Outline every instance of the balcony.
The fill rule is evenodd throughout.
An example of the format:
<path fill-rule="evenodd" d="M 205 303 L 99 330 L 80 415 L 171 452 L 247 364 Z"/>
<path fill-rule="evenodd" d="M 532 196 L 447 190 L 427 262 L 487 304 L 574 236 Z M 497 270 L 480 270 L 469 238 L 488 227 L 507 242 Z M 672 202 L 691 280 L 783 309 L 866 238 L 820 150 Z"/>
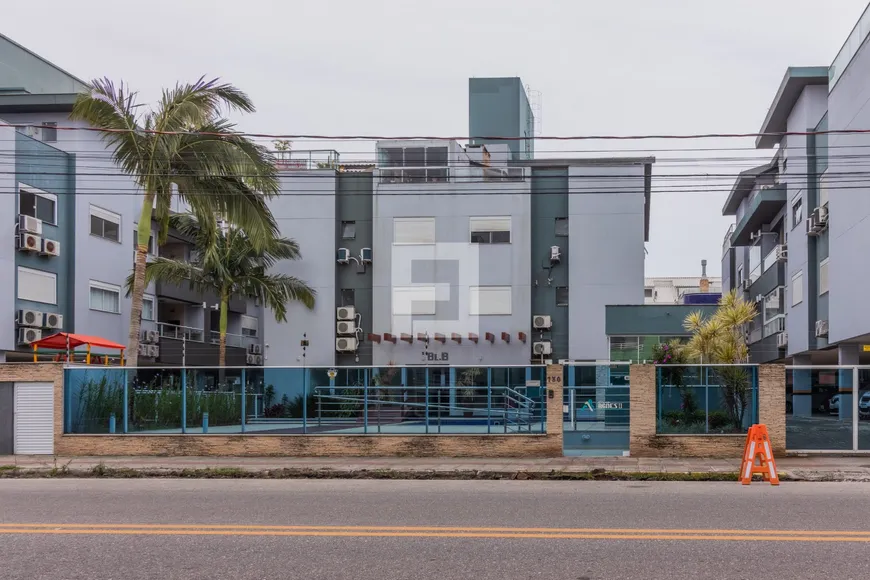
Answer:
<path fill-rule="evenodd" d="M 732 247 L 731 240 L 736 224 L 731 224 L 725 235 L 723 242 L 723 248 L 722 255 L 724 257 Z"/>
<path fill-rule="evenodd" d="M 218 298 L 215 293 L 202 293 L 194 289 L 190 288 L 189 284 L 176 285 L 160 281 L 156 281 L 156 295 L 160 298 L 164 298 L 189 304 L 199 304 L 206 303 L 209 305 L 218 304 Z M 230 299 L 228 306 L 229 312 L 245 313 L 247 306 L 245 300 L 239 299 Z"/>
<path fill-rule="evenodd" d="M 257 337 L 238 334 L 226 333 L 226 343 L 228 347 L 242 348 L 248 351 L 251 345 L 259 343 L 259 338 Z M 220 335 L 219 331 L 210 331 L 209 335 L 209 339 L 212 344 L 219 344 L 220 339 Z"/>
<path fill-rule="evenodd" d="M 751 234 L 761 229 L 763 225 L 771 222 L 787 201 L 787 193 L 785 184 L 781 184 L 757 189 L 750 195 L 747 203 L 746 210 L 736 225 L 731 236 L 731 246 L 747 246 L 752 244 Z"/>
<path fill-rule="evenodd" d="M 339 169 L 340 165 L 340 155 L 337 151 L 329 149 L 317 150 L 293 150 L 289 149 L 283 150 L 279 149 L 273 152 L 275 159 L 275 166 L 278 171 L 296 171 L 322 169 Z"/>
<path fill-rule="evenodd" d="M 450 181 L 450 168 L 446 167 L 405 167 L 401 168 L 379 169 L 379 182 L 383 184 L 395 184 L 446 183 Z"/>
<path fill-rule="evenodd" d="M 208 366 L 217 366 L 219 358 L 219 334 L 215 332 L 208 332 L 203 329 L 166 323 L 158 323 L 160 355 L 156 362 L 165 365 Z M 250 344 L 258 342 L 257 338 L 239 335 L 227 334 L 226 362 L 228 366 L 243 366 L 247 364 L 246 357 Z"/>

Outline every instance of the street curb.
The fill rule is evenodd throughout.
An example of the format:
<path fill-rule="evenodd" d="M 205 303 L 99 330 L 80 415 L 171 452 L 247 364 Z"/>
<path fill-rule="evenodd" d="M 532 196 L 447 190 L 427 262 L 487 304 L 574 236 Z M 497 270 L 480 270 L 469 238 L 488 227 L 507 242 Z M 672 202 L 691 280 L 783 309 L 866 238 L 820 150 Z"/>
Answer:
<path fill-rule="evenodd" d="M 637 472 L 594 469 L 587 471 L 527 471 L 505 470 L 496 471 L 474 470 L 455 470 L 451 471 L 425 470 L 364 469 L 358 470 L 291 468 L 267 469 L 250 469 L 231 467 L 205 468 L 140 468 L 115 467 L 99 464 L 89 468 L 71 468 L 67 466 L 38 468 L 22 468 L 15 466 L 0 466 L 0 479 L 73 478 L 105 478 L 128 479 L 161 478 L 212 479 L 364 479 L 409 480 L 490 480 L 575 481 L 617 481 L 734 482 L 738 480 L 738 472 Z M 779 477 L 783 481 L 807 481 L 802 477 L 797 478 L 782 472 Z"/>

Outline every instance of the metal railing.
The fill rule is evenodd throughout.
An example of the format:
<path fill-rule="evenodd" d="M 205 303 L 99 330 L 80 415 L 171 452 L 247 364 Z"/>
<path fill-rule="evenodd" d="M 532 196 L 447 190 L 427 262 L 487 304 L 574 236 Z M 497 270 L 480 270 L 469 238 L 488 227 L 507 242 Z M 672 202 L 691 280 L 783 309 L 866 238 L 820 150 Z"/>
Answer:
<path fill-rule="evenodd" d="M 200 328 L 196 328 L 159 322 L 157 325 L 161 337 L 198 342 L 204 342 L 204 330 Z"/>
<path fill-rule="evenodd" d="M 239 334 L 226 333 L 226 345 L 231 347 L 244 348 L 247 350 L 251 345 L 259 342 L 258 337 Z M 212 344 L 219 344 L 220 340 L 220 332 L 212 330 L 209 334 L 209 339 Z"/>
<path fill-rule="evenodd" d="M 728 229 L 725 235 L 723 242 L 723 253 L 722 251 L 723 256 L 732 248 L 731 239 L 736 227 L 736 224 L 732 223 Z"/>
<path fill-rule="evenodd" d="M 284 151 L 280 150 L 272 152 L 275 157 L 275 166 L 279 171 L 286 170 L 337 169 L 340 165 L 340 155 L 338 151 L 329 149 L 321 150 L 288 150 Z"/>
<path fill-rule="evenodd" d="M 383 184 L 400 183 L 408 184 L 423 183 L 446 183 L 450 181 L 451 173 L 449 167 L 404 167 L 400 168 L 385 168 L 379 169 L 379 182 Z"/>

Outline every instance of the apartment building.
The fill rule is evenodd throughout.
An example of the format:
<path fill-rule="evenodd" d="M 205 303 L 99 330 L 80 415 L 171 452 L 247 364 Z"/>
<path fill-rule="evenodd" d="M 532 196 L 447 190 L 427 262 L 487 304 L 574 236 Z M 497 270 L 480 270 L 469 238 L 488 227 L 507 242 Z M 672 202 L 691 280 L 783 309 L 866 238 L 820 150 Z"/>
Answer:
<path fill-rule="evenodd" d="M 116 167 L 98 133 L 63 129 L 78 126 L 68 119 L 77 94 L 86 88 L 84 82 L 0 34 L 0 122 L 22 127 L 0 127 L 0 213 L 8 219 L 6 242 L 0 245 L 0 271 L 11 282 L 0 289 L 0 360 L 27 360 L 32 340 L 59 331 L 93 335 L 126 344 L 129 331 L 130 301 L 123 286 L 132 267 L 141 198 L 133 181 Z M 144 345 L 139 364 L 217 364 L 217 297 L 193 294 L 188 288 L 157 283 L 146 288 L 142 322 Z M 261 308 L 240 300 L 230 304 L 228 363 L 245 364 L 256 343 L 260 344 Z M 190 244 L 175 233 L 158 249 L 155 227 L 150 255 L 189 256 Z"/>
<path fill-rule="evenodd" d="M 722 289 L 722 279 L 718 277 L 707 277 L 706 272 L 706 260 L 702 260 L 702 275 L 698 277 L 665 277 L 645 278 L 644 285 L 644 304 L 648 305 L 663 304 L 690 304 L 700 299 L 701 303 L 713 303 L 721 297 Z"/>
<path fill-rule="evenodd" d="M 751 352 L 756 363 L 786 358 L 797 365 L 820 364 L 852 365 L 869 362 L 870 312 L 864 306 L 863 288 L 870 282 L 870 273 L 862 256 L 870 236 L 870 184 L 862 168 L 870 139 L 865 133 L 836 133 L 870 127 L 870 113 L 867 109 L 870 65 L 870 47 L 867 43 L 870 15 L 868 7 L 831 66 L 788 68 L 763 123 L 755 146 L 760 149 L 776 149 L 769 162 L 740 174 L 724 206 L 722 214 L 735 216 L 735 223 L 725 237 L 723 249 L 723 283 L 726 288 L 739 288 L 759 305 L 759 316 L 750 332 Z M 795 386 L 795 413 L 808 412 L 809 394 L 803 399 Z M 840 386 L 848 404 L 851 381 Z M 852 406 L 841 403 L 841 410 Z"/>

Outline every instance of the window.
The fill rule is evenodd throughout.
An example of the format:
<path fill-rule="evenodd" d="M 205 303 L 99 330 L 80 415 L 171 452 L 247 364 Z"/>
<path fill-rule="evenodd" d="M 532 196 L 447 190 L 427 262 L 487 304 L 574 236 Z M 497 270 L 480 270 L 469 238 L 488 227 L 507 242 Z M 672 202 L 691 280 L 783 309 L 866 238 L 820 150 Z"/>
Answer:
<path fill-rule="evenodd" d="M 511 243 L 511 219 L 508 215 L 507 217 L 470 217 L 470 243 L 485 244 Z"/>
<path fill-rule="evenodd" d="M 568 306 L 569 296 L 569 291 L 568 287 L 556 287 L 556 306 Z"/>
<path fill-rule="evenodd" d="M 798 193 L 796 201 L 793 202 L 792 207 L 792 228 L 796 227 L 804 221 L 803 213 L 802 200 L 800 197 L 801 193 Z"/>
<path fill-rule="evenodd" d="M 801 270 L 792 276 L 791 284 L 792 306 L 796 306 L 802 302 L 803 298 L 803 290 L 802 283 L 803 275 Z"/>
<path fill-rule="evenodd" d="M 760 276 L 761 272 L 761 247 L 757 244 L 749 248 L 749 269 L 750 271 L 749 276 L 750 284 L 754 283 Z"/>
<path fill-rule="evenodd" d="M 565 217 L 556 217 L 555 220 L 555 235 L 558 237 L 567 237 L 569 234 L 569 218 Z"/>
<path fill-rule="evenodd" d="M 120 229 L 121 219 L 120 215 L 114 213 L 92 205 L 90 207 L 90 233 L 95 236 L 116 242 L 120 242 Z"/>
<path fill-rule="evenodd" d="M 355 290 L 352 288 L 346 288 L 340 290 L 340 300 L 341 302 L 340 306 L 355 306 Z"/>
<path fill-rule="evenodd" d="M 18 299 L 48 304 L 57 305 L 57 279 L 56 274 L 22 267 L 18 267 L 17 294 Z"/>
<path fill-rule="evenodd" d="M 435 218 L 428 217 L 426 218 L 394 218 L 393 222 L 394 234 L 394 244 L 435 244 Z"/>
<path fill-rule="evenodd" d="M 32 188 L 23 186 L 19 186 L 19 213 L 25 215 L 37 218 L 46 223 L 56 225 L 57 221 L 57 198 L 55 195 Z"/>
<path fill-rule="evenodd" d="M 511 299 L 511 286 L 501 287 L 490 286 L 488 287 L 470 287 L 470 315 L 474 316 L 485 315 L 510 315 L 512 310 Z"/>
<path fill-rule="evenodd" d="M 155 311 L 155 301 L 154 297 L 147 294 L 143 296 L 142 309 L 141 319 L 144 321 L 154 321 L 155 319 L 154 315 Z"/>
<path fill-rule="evenodd" d="M 744 278 L 743 271 L 743 266 L 742 264 L 738 267 L 737 271 L 736 278 L 737 285 L 736 286 L 738 289 L 742 287 Z"/>
<path fill-rule="evenodd" d="M 154 238 L 153 233 L 149 238 L 148 244 L 148 248 L 147 253 L 152 256 L 157 255 L 157 251 L 155 238 Z M 134 249 L 136 249 L 138 245 L 138 229 L 134 229 L 134 232 L 132 237 Z"/>
<path fill-rule="evenodd" d="M 653 298 L 653 288 L 645 288 L 644 291 L 644 297 L 647 298 Z"/>
<path fill-rule="evenodd" d="M 42 122 L 42 141 L 48 143 L 57 142 L 57 122 Z"/>
<path fill-rule="evenodd" d="M 90 281 L 89 292 L 89 306 L 91 310 L 117 314 L 120 314 L 120 287 L 113 285 L 94 281 Z"/>
<path fill-rule="evenodd" d="M 819 295 L 826 294 L 829 290 L 829 274 L 828 272 L 829 268 L 828 266 L 829 258 L 825 258 L 820 262 L 819 269 Z"/>
<path fill-rule="evenodd" d="M 392 294 L 393 315 L 434 315 L 436 312 L 436 288 L 433 286 L 414 286 L 412 287 L 394 287 Z"/>
<path fill-rule="evenodd" d="M 259 321 L 257 317 L 246 315 L 241 315 L 241 333 L 243 336 L 254 337 L 258 337 Z"/>
<path fill-rule="evenodd" d="M 341 221 L 341 231 L 342 239 L 349 240 L 355 239 L 355 221 Z"/>
<path fill-rule="evenodd" d="M 763 298 L 763 321 L 766 323 L 775 317 L 779 316 L 784 314 L 782 295 L 783 288 L 777 288 Z"/>

